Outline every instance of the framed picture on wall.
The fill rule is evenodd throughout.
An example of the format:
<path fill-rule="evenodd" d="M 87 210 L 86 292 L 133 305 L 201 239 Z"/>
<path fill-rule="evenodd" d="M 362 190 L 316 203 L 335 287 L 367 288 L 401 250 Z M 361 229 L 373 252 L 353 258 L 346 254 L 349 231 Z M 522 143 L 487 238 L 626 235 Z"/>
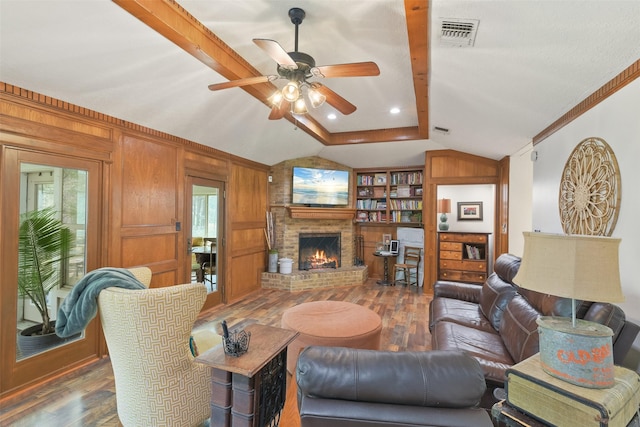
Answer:
<path fill-rule="evenodd" d="M 483 221 L 483 202 L 457 202 L 458 214 L 458 221 L 471 220 L 476 220 Z"/>

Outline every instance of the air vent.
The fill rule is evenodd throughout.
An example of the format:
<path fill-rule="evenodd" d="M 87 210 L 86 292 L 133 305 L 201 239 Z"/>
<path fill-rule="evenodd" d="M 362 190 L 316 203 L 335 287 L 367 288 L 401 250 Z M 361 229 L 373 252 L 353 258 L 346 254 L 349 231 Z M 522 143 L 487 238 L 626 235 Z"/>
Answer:
<path fill-rule="evenodd" d="M 449 129 L 447 128 L 436 126 L 434 126 L 433 129 L 435 131 L 446 135 L 447 134 L 449 133 Z"/>
<path fill-rule="evenodd" d="M 479 24 L 479 20 L 467 19 L 443 18 L 442 21 L 440 35 L 440 46 L 461 47 L 472 47 L 475 42 L 477 28 Z"/>

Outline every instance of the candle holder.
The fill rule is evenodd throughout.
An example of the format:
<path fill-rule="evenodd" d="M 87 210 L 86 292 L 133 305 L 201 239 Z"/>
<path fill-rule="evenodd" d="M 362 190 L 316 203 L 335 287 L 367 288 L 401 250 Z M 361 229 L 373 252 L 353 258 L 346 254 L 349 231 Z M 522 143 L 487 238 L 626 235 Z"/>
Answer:
<path fill-rule="evenodd" d="M 251 333 L 245 331 L 243 328 L 242 330 L 229 332 L 228 336 L 226 337 L 223 336 L 223 347 L 225 354 L 235 357 L 240 356 L 248 351 L 249 344 Z"/>

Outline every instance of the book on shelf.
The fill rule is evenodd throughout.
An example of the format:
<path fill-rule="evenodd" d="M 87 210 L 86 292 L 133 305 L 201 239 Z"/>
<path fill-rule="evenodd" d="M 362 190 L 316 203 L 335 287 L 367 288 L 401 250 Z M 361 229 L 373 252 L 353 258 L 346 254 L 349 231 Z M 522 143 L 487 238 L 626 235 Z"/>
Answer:
<path fill-rule="evenodd" d="M 480 251 L 478 247 L 466 244 L 467 258 L 469 259 L 478 260 L 482 259 L 480 253 Z"/>
<path fill-rule="evenodd" d="M 374 183 L 374 177 L 370 175 L 358 175 L 357 178 L 357 185 L 362 186 L 373 185 Z"/>
<path fill-rule="evenodd" d="M 422 172 L 418 171 L 412 172 L 399 172 L 391 174 L 391 184 L 395 185 L 398 184 L 405 184 L 418 185 L 422 184 Z"/>
<path fill-rule="evenodd" d="M 378 201 L 375 199 L 364 199 L 360 200 L 356 200 L 356 208 L 359 209 L 370 210 L 374 210 L 378 209 Z"/>
<path fill-rule="evenodd" d="M 407 211 L 416 210 L 422 210 L 422 201 L 418 200 L 389 200 L 391 210 L 409 210 Z"/>

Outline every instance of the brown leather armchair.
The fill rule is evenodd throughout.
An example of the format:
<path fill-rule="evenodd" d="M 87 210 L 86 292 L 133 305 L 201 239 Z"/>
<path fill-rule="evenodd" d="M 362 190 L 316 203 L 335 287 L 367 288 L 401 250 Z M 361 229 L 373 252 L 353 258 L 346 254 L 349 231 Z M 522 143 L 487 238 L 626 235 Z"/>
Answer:
<path fill-rule="evenodd" d="M 297 363 L 296 376 L 301 427 L 346 427 L 365 426 L 369 427 L 396 426 L 457 426 L 492 427 L 491 419 L 486 410 L 477 406 L 486 388 L 483 372 L 477 360 L 461 352 L 443 351 L 417 352 L 395 352 L 333 347 L 311 346 L 301 352 Z"/>

